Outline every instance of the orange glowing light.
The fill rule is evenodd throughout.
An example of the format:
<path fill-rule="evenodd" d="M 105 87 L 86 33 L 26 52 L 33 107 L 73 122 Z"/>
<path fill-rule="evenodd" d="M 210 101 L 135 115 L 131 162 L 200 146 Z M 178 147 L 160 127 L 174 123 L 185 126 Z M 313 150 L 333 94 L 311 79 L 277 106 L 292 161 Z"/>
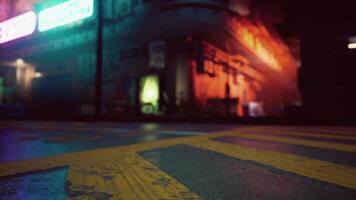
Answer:
<path fill-rule="evenodd" d="M 204 68 L 206 73 L 201 73 L 197 72 L 197 63 L 194 59 L 190 61 L 192 83 L 194 94 L 194 100 L 198 108 L 205 110 L 213 110 L 221 112 L 226 112 L 225 108 L 220 107 L 225 103 L 227 98 L 236 99 L 238 101 L 236 106 L 231 106 L 231 111 L 234 111 L 234 115 L 243 116 L 243 102 L 256 101 L 257 94 L 257 90 L 261 90 L 262 86 L 266 80 L 265 76 L 251 67 L 248 59 L 241 54 L 231 55 L 227 52 L 221 50 L 206 42 L 205 41 L 203 49 L 205 53 L 214 52 L 214 56 L 208 59 L 204 60 Z M 222 104 L 216 105 L 218 107 L 213 107 L 208 103 L 213 99 L 219 99 Z M 232 71 L 225 71 L 224 66 L 225 61 L 229 66 Z M 226 89 L 228 83 L 230 89 L 228 93 Z M 236 62 L 237 59 L 240 62 Z M 256 87 L 252 86 L 256 85 Z"/>
<path fill-rule="evenodd" d="M 237 33 L 240 33 L 241 37 L 239 37 L 241 42 L 255 54 L 259 58 L 264 62 L 276 70 L 281 71 L 281 67 L 277 60 L 276 60 L 275 56 L 271 50 L 265 46 L 258 35 L 252 33 L 248 28 L 248 27 L 243 26 L 239 32 Z"/>
<path fill-rule="evenodd" d="M 251 54 L 258 59 L 254 59 L 250 57 L 251 65 L 255 66 L 257 64 L 263 63 L 271 69 L 290 78 L 292 80 L 296 80 L 297 68 L 297 62 L 293 56 L 289 47 L 284 42 L 277 33 L 267 27 L 256 19 L 252 19 L 244 17 L 239 17 L 231 21 L 231 25 L 233 29 L 235 37 L 242 45 L 248 49 L 250 54 Z"/>

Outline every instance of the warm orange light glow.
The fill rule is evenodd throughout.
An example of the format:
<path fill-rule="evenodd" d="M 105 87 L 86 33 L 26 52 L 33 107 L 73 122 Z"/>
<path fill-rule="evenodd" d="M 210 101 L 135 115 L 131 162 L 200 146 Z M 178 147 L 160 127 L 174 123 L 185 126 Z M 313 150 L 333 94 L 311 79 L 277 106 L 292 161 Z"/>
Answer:
<path fill-rule="evenodd" d="M 197 60 L 191 60 L 191 72 L 194 102 L 199 109 L 210 112 L 220 110 L 226 110 L 229 100 L 233 100 L 232 103 L 238 102 L 237 106 L 229 107 L 234 111 L 236 115 L 242 116 L 244 112 L 244 104 L 251 102 L 262 102 L 266 113 L 273 113 L 277 111 L 281 104 L 288 103 L 291 95 L 295 91 L 293 83 L 296 81 L 297 73 L 297 63 L 290 50 L 277 33 L 267 29 L 262 23 L 248 18 L 241 17 L 231 20 L 235 38 L 238 42 L 236 48 L 228 49 L 219 49 L 212 44 L 204 43 L 203 47 L 204 53 L 204 69 L 202 74 L 201 65 Z"/>
<path fill-rule="evenodd" d="M 257 57 L 270 66 L 274 69 L 279 71 L 282 69 L 280 65 L 276 59 L 274 54 L 272 50 L 267 47 L 262 41 L 262 38 L 248 29 L 250 28 L 246 26 L 242 26 L 238 32 L 239 36 L 241 42 L 254 53 Z"/>
<path fill-rule="evenodd" d="M 244 102 L 256 101 L 256 92 L 262 88 L 262 84 L 266 81 L 265 77 L 250 66 L 248 59 L 241 55 L 230 55 L 226 52 L 214 47 L 208 43 L 204 43 L 204 48 L 205 52 L 214 52 L 213 58 L 206 59 L 204 62 L 204 68 L 206 73 L 197 73 L 197 63 L 193 60 L 191 63 L 191 70 L 193 81 L 194 98 L 196 105 L 204 110 L 212 109 L 212 110 L 224 112 L 225 110 L 220 107 L 212 107 L 209 104 L 209 100 L 216 99 L 220 99 L 223 104 L 226 105 L 224 102 L 225 98 L 238 99 L 237 107 L 231 107 L 231 110 L 235 111 L 236 115 L 241 116 L 243 115 L 243 109 L 242 107 Z M 224 63 L 224 61 L 229 63 L 230 69 L 234 69 L 238 73 L 229 72 L 225 71 L 223 65 L 218 62 Z M 228 95 L 226 89 L 228 83 L 230 91 Z M 238 60 L 243 63 L 243 66 L 239 63 L 233 60 Z M 214 59 L 215 63 L 208 59 Z M 256 85 L 256 87 L 252 86 Z"/>
<path fill-rule="evenodd" d="M 254 55 L 256 59 L 260 61 L 276 71 L 284 74 L 288 76 L 293 80 L 297 79 L 296 78 L 297 63 L 291 52 L 289 48 L 280 38 L 277 33 L 274 33 L 273 30 L 269 30 L 261 23 L 255 19 L 254 20 L 243 17 L 242 17 L 231 20 L 231 25 L 233 28 L 235 34 L 235 38 Z M 252 65 L 257 64 L 251 58 Z"/>

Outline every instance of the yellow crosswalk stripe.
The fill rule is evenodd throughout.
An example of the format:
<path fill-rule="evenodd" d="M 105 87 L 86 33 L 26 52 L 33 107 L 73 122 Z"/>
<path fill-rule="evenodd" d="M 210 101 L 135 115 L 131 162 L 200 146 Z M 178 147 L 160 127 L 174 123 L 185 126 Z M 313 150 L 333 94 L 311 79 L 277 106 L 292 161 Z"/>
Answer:
<path fill-rule="evenodd" d="M 343 135 L 341 134 L 346 134 L 350 136 L 356 136 L 356 129 L 353 130 L 337 129 L 334 127 L 302 127 L 304 128 L 298 127 L 277 127 L 265 126 L 264 129 L 267 130 L 275 130 L 284 131 L 288 131 L 299 132 L 297 131 L 308 133 L 319 132 L 323 134 L 338 134 Z"/>
<path fill-rule="evenodd" d="M 264 132 L 271 133 L 281 134 L 286 135 L 300 136 L 304 136 L 309 137 L 307 136 L 314 137 L 322 138 L 337 139 L 341 139 L 353 141 L 356 141 L 356 135 L 354 136 L 336 135 L 332 135 L 324 133 L 320 133 L 318 134 L 311 132 L 313 131 L 305 132 L 301 132 L 290 130 L 286 131 L 278 130 L 275 129 L 266 131 L 266 129 L 262 128 L 258 129 L 256 129 L 256 134 L 264 134 Z M 251 131 L 252 135 L 253 134 L 255 133 Z M 270 134 L 265 134 L 268 135 Z"/>
<path fill-rule="evenodd" d="M 274 136 L 249 133 L 243 133 L 245 132 L 238 130 L 234 130 L 236 131 L 228 131 L 228 136 L 233 136 L 250 139 L 257 140 L 265 141 L 278 142 L 290 144 L 307 146 L 312 147 L 327 149 L 342 151 L 351 152 L 356 152 L 356 145 L 347 144 L 343 144 L 328 142 L 324 142 L 312 140 L 300 139 L 291 138 Z"/>
<path fill-rule="evenodd" d="M 75 193 L 83 194 L 78 196 L 72 195 L 70 199 L 72 200 L 85 198 L 87 193 L 93 200 L 96 196 L 105 195 L 110 196 L 110 199 L 144 200 L 157 199 L 185 199 L 198 200 L 202 198 L 197 195 L 176 180 L 136 154 L 128 154 L 124 156 L 119 156 L 112 160 L 102 163 L 95 163 L 88 166 L 75 165 L 70 167 L 68 178 L 68 182 L 70 183 L 70 193 Z"/>
<path fill-rule="evenodd" d="M 93 196 L 99 199 L 104 195 L 109 195 L 110 199 L 168 199 L 176 200 L 181 199 L 193 199 L 191 200 L 202 199 L 198 195 L 192 192 L 186 187 L 167 174 L 162 171 L 136 154 L 136 152 L 170 146 L 178 144 L 188 143 L 192 140 L 199 141 L 218 136 L 225 133 L 219 133 L 199 137 L 197 136 L 163 140 L 158 141 L 125 146 L 71 153 L 48 157 L 34 159 L 9 162 L 0 164 L 0 177 L 49 169 L 58 167 L 69 166 L 68 183 L 70 183 L 68 187 L 73 194 L 78 194 L 70 197 L 71 200 L 84 199 L 93 199 Z M 101 175 L 105 175 L 105 171 L 121 172 L 111 180 L 107 180 Z M 89 175 L 91 173 L 96 175 Z"/>
<path fill-rule="evenodd" d="M 48 169 L 65 166 L 69 166 L 68 178 L 70 199 L 72 200 L 87 199 L 100 199 L 106 195 L 112 199 L 131 199 L 135 200 L 144 199 L 177 199 L 188 199 L 197 200 L 202 198 L 192 192 L 186 187 L 164 172 L 141 157 L 136 154 L 131 152 L 127 153 L 125 149 L 118 149 L 112 148 L 103 150 L 83 152 L 63 155 L 45 158 L 22 161 L 11 162 L 0 165 L 0 176 L 5 176 L 28 172 Z"/>
<path fill-rule="evenodd" d="M 332 163 L 304 157 L 300 156 L 276 152 L 264 151 L 219 142 L 215 141 L 207 141 L 203 142 L 193 142 L 191 145 L 198 148 L 217 152 L 229 156 L 239 159 L 244 160 L 251 161 L 270 166 L 286 171 L 331 183 L 349 188 L 356 189 L 356 169 L 352 167 L 340 165 Z"/>
<path fill-rule="evenodd" d="M 198 195 L 193 193 L 185 186 L 152 164 L 136 154 L 138 152 L 171 146 L 181 144 L 188 144 L 198 148 L 214 151 L 239 159 L 252 161 L 304 176 L 350 188 L 356 189 L 356 172 L 355 168 L 290 154 L 258 150 L 214 141 L 210 139 L 225 136 L 234 136 L 257 140 L 281 142 L 290 144 L 294 144 L 352 152 L 356 152 L 356 147 L 352 145 L 338 144 L 278 137 L 264 136 L 252 134 L 244 134 L 244 129 L 246 131 L 257 130 L 252 128 L 219 132 L 212 134 L 169 139 L 118 147 L 65 154 L 49 157 L 11 162 L 0 164 L 0 177 L 10 175 L 65 166 L 69 167 L 68 181 L 70 192 L 77 195 L 71 195 L 71 199 L 86 199 L 84 190 L 94 195 L 108 195 L 113 199 L 157 199 L 157 196 L 163 199 L 202 199 Z"/>
<path fill-rule="evenodd" d="M 150 142 L 135 144 L 124 146 L 114 147 L 71 153 L 64 154 L 48 157 L 37 158 L 29 160 L 22 160 L 9 162 L 0 164 L 0 176 L 7 176 L 15 174 L 58 167 L 64 166 L 77 165 L 78 163 L 84 166 L 88 163 L 90 163 L 94 160 L 98 162 L 111 158 L 113 159 L 112 155 L 119 155 L 154 149 L 166 147 L 178 144 L 188 144 L 193 141 L 207 140 L 212 138 L 226 135 L 226 132 L 219 132 L 217 133 L 204 135 L 202 136 L 192 136 L 179 138 L 175 138 Z M 251 130 L 249 128 L 245 130 Z"/>

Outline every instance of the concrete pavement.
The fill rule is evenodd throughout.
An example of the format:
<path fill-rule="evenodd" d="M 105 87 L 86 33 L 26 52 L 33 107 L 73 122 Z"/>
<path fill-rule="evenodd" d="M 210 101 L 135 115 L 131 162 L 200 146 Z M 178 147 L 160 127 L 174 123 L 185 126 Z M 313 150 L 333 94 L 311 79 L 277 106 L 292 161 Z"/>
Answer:
<path fill-rule="evenodd" d="M 356 162 L 354 158 L 356 153 L 356 128 L 348 127 L 337 128 L 331 127 L 244 127 L 219 125 L 167 124 L 139 124 L 99 123 L 95 124 L 50 122 L 46 123 L 30 122 L 2 122 L 1 127 L 0 199 L 356 199 Z"/>

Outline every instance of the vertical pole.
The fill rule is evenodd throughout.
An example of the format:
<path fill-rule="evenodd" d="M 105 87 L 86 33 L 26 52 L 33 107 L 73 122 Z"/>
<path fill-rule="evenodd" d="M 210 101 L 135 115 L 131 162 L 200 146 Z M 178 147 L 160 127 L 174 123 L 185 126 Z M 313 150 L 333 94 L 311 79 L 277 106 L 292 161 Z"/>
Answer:
<path fill-rule="evenodd" d="M 102 74 L 103 46 L 103 0 L 96 0 L 97 4 L 97 43 L 96 56 L 97 54 L 96 63 L 96 68 L 95 87 L 95 117 L 101 117 L 102 113 Z"/>

